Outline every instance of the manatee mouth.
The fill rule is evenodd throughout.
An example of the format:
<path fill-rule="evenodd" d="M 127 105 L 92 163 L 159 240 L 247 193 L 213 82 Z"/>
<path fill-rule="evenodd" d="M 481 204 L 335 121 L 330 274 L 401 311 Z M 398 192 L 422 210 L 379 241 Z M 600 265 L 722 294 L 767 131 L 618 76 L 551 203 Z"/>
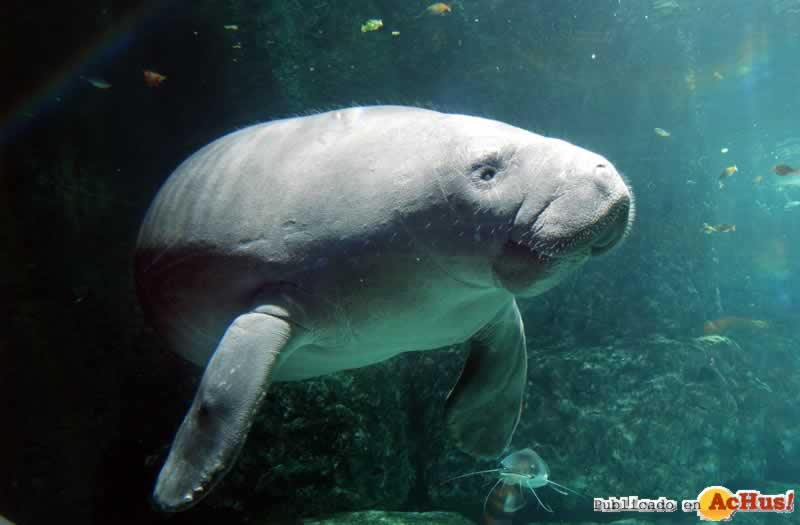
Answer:
<path fill-rule="evenodd" d="M 633 221 L 633 209 L 631 199 L 627 196 L 621 196 L 602 215 L 600 220 L 572 231 L 568 228 L 561 232 L 540 224 L 539 218 L 547 215 L 542 212 L 534 223 L 529 234 L 532 240 L 526 240 L 524 236 L 521 240 L 511 239 L 517 244 L 528 249 L 532 254 L 542 257 L 556 258 L 569 255 L 579 255 L 598 256 L 608 252 L 617 246 L 627 235 Z"/>
<path fill-rule="evenodd" d="M 626 200 L 626 202 L 618 203 L 609 215 L 607 220 L 595 230 L 594 236 L 592 235 L 593 241 L 590 245 L 590 252 L 592 256 L 598 256 L 606 253 L 618 245 L 626 237 L 631 224 L 630 202 Z"/>
<path fill-rule="evenodd" d="M 493 265 L 494 274 L 503 287 L 520 296 L 534 296 L 553 287 L 567 275 L 592 257 L 604 254 L 619 246 L 631 227 L 634 215 L 632 197 L 629 193 L 617 196 L 613 201 L 602 205 L 583 216 L 570 214 L 570 208 L 556 205 L 556 200 L 552 201 L 525 226 L 521 221 L 517 221 Z"/>

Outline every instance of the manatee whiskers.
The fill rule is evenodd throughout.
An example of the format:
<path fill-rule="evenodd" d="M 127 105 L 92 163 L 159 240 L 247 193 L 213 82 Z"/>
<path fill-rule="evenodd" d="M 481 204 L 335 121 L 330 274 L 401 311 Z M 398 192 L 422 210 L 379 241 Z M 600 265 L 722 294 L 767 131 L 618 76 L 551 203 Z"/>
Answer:
<path fill-rule="evenodd" d="M 636 201 L 635 194 L 633 190 L 629 180 L 627 176 L 622 173 L 618 173 L 628 188 L 628 218 L 624 233 L 623 238 L 627 237 L 634 222 L 636 213 Z"/>
<path fill-rule="evenodd" d="M 537 240 L 529 244 L 531 252 L 536 254 L 539 258 L 555 258 L 562 255 L 575 245 L 574 239 L 567 240 Z"/>
<path fill-rule="evenodd" d="M 623 235 L 622 240 L 626 239 L 630 233 L 635 219 L 636 211 L 636 204 L 635 195 L 631 189 L 629 195 L 628 219 L 626 224 Z"/>

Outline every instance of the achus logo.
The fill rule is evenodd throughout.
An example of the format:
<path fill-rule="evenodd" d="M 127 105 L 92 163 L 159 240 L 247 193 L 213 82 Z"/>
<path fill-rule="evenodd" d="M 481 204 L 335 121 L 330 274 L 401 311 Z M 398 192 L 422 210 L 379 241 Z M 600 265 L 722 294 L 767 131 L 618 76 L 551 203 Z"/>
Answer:
<path fill-rule="evenodd" d="M 698 516 L 704 521 L 729 521 L 736 512 L 773 512 L 784 513 L 793 512 L 795 491 L 790 489 L 783 494 L 771 495 L 766 495 L 754 490 L 740 490 L 735 493 L 722 486 L 711 486 L 704 489 L 697 497 L 696 506 Z"/>

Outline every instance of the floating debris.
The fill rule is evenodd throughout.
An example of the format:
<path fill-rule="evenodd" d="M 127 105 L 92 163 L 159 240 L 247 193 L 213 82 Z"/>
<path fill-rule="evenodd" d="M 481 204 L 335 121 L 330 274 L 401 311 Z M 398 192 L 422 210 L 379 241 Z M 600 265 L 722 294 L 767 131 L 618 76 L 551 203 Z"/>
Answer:
<path fill-rule="evenodd" d="M 705 335 L 719 334 L 734 329 L 766 329 L 770 327 L 768 321 L 754 319 L 743 317 L 736 317 L 730 316 L 704 322 L 703 330 Z"/>
<path fill-rule="evenodd" d="M 654 127 L 654 131 L 658 136 L 665 137 L 670 137 L 671 133 L 664 129 L 657 127 L 655 129 Z"/>
<path fill-rule="evenodd" d="M 225 25 L 223 26 L 225 30 L 235 30 L 233 31 L 239 30 L 239 26 L 235 24 L 228 24 L 230 25 Z"/>
<path fill-rule="evenodd" d="M 707 223 L 703 223 L 703 232 L 707 234 L 716 233 L 727 233 L 736 231 L 736 224 L 731 224 L 723 223 L 712 226 Z"/>
<path fill-rule="evenodd" d="M 383 27 L 383 23 L 381 19 L 368 19 L 361 27 L 361 32 L 369 32 L 378 30 Z"/>
<path fill-rule="evenodd" d="M 655 0 L 653 3 L 653 8 L 656 12 L 660 12 L 666 14 L 670 14 L 680 12 L 681 8 L 677 1 L 673 0 Z"/>
<path fill-rule="evenodd" d="M 95 77 L 88 77 L 80 76 L 88 83 L 94 87 L 98 89 L 108 89 L 112 87 L 112 84 L 101 78 Z"/>
<path fill-rule="evenodd" d="M 723 147 L 720 151 L 723 155 L 724 154 L 728 153 L 729 149 L 727 147 Z"/>
<path fill-rule="evenodd" d="M 145 84 L 149 87 L 158 87 L 163 81 L 167 79 L 167 76 L 161 74 L 152 70 L 144 70 L 144 80 Z"/>
<path fill-rule="evenodd" d="M 395 37 L 400 35 L 400 31 L 392 31 L 391 34 L 392 36 L 396 36 Z"/>
<path fill-rule="evenodd" d="M 431 15 L 437 16 L 442 15 L 446 13 L 452 12 L 452 8 L 446 3 L 439 2 L 430 5 L 426 8 L 426 12 Z"/>

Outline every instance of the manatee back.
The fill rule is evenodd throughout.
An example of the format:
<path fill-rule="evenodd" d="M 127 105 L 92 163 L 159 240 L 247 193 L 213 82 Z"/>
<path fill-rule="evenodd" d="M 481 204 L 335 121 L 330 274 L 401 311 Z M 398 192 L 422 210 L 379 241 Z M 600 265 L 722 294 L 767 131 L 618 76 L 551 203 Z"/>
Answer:
<path fill-rule="evenodd" d="M 256 125 L 227 135 L 202 148 L 180 165 L 165 183 L 154 200 L 143 222 L 138 239 L 138 250 L 158 253 L 192 247 L 212 250 L 257 252 L 264 259 L 279 261 L 299 247 L 305 248 L 328 239 L 339 241 L 357 236 L 363 240 L 369 229 L 381 229 L 386 225 L 387 207 L 403 210 L 429 204 L 420 202 L 421 196 L 430 195 L 437 181 L 430 174 L 442 160 L 440 143 L 447 140 L 438 124 L 445 115 L 427 110 L 397 107 L 372 107 L 350 109 Z"/>
<path fill-rule="evenodd" d="M 203 363 L 232 319 L 250 307 L 257 291 L 270 283 L 293 281 L 335 259 L 359 257 L 391 246 L 407 254 L 413 245 L 404 227 L 396 222 L 413 214 L 415 209 L 432 206 L 430 198 L 442 195 L 432 187 L 438 183 L 431 172 L 441 160 L 424 158 L 441 154 L 436 142 L 446 138 L 435 131 L 444 114 L 412 108 L 374 107 L 351 109 L 257 125 L 229 134 L 209 144 L 184 161 L 164 184 L 148 210 L 139 234 L 135 259 L 135 277 L 140 302 L 148 318 L 179 352 L 196 362 Z"/>

